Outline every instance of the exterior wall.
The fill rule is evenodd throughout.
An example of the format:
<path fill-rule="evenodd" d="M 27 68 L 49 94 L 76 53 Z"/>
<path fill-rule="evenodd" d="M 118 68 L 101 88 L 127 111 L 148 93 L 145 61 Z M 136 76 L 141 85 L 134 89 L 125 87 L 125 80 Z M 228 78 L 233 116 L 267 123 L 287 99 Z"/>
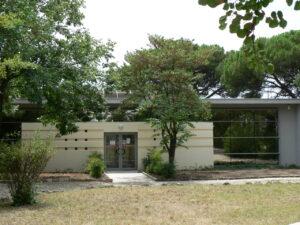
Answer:
<path fill-rule="evenodd" d="M 22 123 L 22 140 L 30 139 L 36 131 L 40 132 L 41 137 L 46 138 L 50 135 L 55 138 L 54 143 L 57 151 L 46 167 L 46 171 L 83 171 L 85 166 L 88 155 L 96 151 L 104 155 L 104 132 L 137 132 L 138 136 L 137 162 L 139 171 L 144 167 L 142 162 L 148 151 L 154 147 L 159 146 L 159 140 L 154 140 L 153 135 L 153 130 L 147 123 L 141 122 L 83 122 L 77 124 L 79 128 L 78 132 L 63 136 L 59 135 L 55 127 L 51 126 L 44 126 L 40 123 Z M 195 127 L 191 130 L 194 136 L 192 136 L 186 145 L 189 149 L 181 148 L 177 149 L 175 158 L 176 164 L 178 169 L 183 169 L 203 167 L 209 167 L 213 166 L 213 124 L 209 122 L 200 122 L 198 123 L 194 123 Z M 163 156 L 167 159 L 167 155 Z"/>
<path fill-rule="evenodd" d="M 300 110 L 300 106 L 289 106 L 285 105 L 278 108 L 278 117 L 279 123 L 278 121 L 279 142 L 279 146 L 280 160 L 279 158 L 280 165 L 286 166 L 291 165 L 300 165 Z"/>

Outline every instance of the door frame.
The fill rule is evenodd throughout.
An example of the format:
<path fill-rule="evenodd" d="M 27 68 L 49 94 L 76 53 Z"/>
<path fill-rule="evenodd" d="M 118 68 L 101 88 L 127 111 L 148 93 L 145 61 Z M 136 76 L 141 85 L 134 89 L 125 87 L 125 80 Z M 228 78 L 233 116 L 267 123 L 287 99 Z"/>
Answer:
<path fill-rule="evenodd" d="M 105 132 L 103 133 L 104 137 L 103 141 L 104 147 L 104 161 L 106 167 L 106 135 L 119 135 L 119 140 L 122 140 L 122 135 L 134 135 L 135 141 L 135 146 L 134 144 L 135 152 L 135 167 L 129 168 L 125 168 L 121 167 L 122 163 L 120 163 L 120 154 L 119 157 L 119 162 L 118 160 L 119 167 L 115 168 L 106 168 L 106 170 L 110 170 L 110 171 L 114 170 L 115 171 L 119 170 L 123 171 L 130 170 L 137 170 L 138 166 L 138 132 Z"/>

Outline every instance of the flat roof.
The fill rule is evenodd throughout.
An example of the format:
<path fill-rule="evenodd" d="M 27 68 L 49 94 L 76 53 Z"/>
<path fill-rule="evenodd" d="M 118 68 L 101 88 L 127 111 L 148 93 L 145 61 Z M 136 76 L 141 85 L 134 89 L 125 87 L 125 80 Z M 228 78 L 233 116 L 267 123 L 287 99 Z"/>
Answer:
<path fill-rule="evenodd" d="M 222 98 L 218 99 L 207 99 L 208 102 L 211 103 L 212 107 L 218 107 L 222 108 L 231 107 L 278 107 L 286 105 L 300 105 L 300 99 L 265 99 L 251 98 L 243 99 L 235 98 L 237 99 L 229 98 Z"/>
<path fill-rule="evenodd" d="M 278 107 L 286 105 L 300 105 L 300 99 L 267 99 L 249 98 L 245 99 L 237 98 L 220 98 L 216 99 L 206 99 L 204 100 L 210 103 L 212 107 L 221 108 L 231 108 L 246 107 L 244 108 L 258 107 L 262 108 L 263 107 Z M 110 94 L 105 97 L 105 99 L 108 105 L 117 105 L 121 104 L 124 99 L 126 98 L 126 94 L 124 93 L 118 93 L 116 94 Z M 20 105 L 32 106 L 36 104 L 32 103 L 25 99 L 16 99 L 14 102 L 15 104 Z"/>

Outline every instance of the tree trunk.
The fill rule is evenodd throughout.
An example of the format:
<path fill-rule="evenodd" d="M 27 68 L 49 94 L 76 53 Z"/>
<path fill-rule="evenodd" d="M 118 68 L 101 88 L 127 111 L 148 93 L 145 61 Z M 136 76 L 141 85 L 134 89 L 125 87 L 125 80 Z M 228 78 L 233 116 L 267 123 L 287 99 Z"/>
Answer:
<path fill-rule="evenodd" d="M 2 120 L 3 116 L 3 112 L 4 98 L 4 93 L 1 91 L 3 91 L 0 86 L 0 123 Z"/>
<path fill-rule="evenodd" d="M 176 150 L 177 138 L 175 137 L 170 139 L 170 143 L 169 152 L 168 151 L 169 155 L 169 162 L 170 164 L 174 164 L 175 158 L 175 152 Z"/>
<path fill-rule="evenodd" d="M 4 116 L 4 108 L 5 98 L 5 94 L 7 90 L 9 82 L 9 80 L 7 79 L 4 79 L 0 80 L 0 121 L 2 121 Z"/>

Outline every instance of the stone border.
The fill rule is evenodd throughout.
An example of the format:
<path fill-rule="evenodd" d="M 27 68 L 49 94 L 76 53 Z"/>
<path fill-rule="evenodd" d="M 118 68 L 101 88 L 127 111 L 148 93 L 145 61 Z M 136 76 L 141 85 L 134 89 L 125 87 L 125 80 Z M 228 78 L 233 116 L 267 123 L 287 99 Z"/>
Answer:
<path fill-rule="evenodd" d="M 150 174 L 143 171 L 142 170 L 142 174 L 143 174 L 154 181 L 158 181 L 158 178 L 155 177 L 151 175 Z"/>

